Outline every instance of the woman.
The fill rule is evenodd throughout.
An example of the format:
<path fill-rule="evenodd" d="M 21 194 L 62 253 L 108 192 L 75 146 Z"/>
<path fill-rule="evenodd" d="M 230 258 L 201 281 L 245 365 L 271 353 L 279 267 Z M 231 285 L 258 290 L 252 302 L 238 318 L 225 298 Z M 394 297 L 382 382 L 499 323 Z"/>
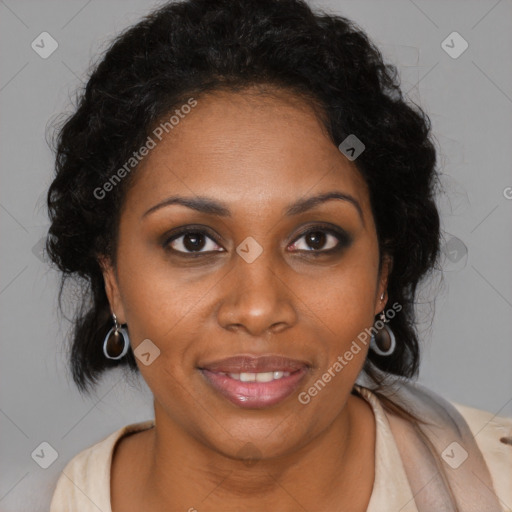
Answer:
<path fill-rule="evenodd" d="M 439 216 L 434 202 L 438 179 L 428 116 L 403 100 L 396 74 L 363 32 L 345 18 L 315 14 L 300 0 L 192 0 L 166 4 L 118 37 L 91 75 L 77 109 L 59 132 L 55 176 L 47 197 L 52 225 L 46 248 L 65 278 L 77 275 L 90 286 L 76 317 L 71 359 L 74 381 L 86 392 L 104 371 L 117 366 L 140 372 L 154 395 L 155 419 L 128 425 L 70 460 L 57 483 L 50 511 L 259 511 L 267 508 L 278 511 L 502 511 L 512 504 L 508 478 L 512 471 L 511 420 L 450 403 L 411 382 L 419 366 L 419 346 L 414 317 L 415 289 L 439 260 Z"/>

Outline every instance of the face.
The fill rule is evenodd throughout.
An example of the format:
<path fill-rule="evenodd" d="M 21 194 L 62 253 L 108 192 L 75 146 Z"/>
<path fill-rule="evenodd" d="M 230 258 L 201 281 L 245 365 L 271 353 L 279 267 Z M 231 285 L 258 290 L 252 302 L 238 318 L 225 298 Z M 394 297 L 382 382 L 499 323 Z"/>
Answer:
<path fill-rule="evenodd" d="M 133 351 L 146 339 L 161 352 L 148 366 L 137 359 L 138 368 L 153 394 L 156 420 L 183 430 L 211 449 L 234 458 L 248 441 L 257 447 L 263 458 L 291 453 L 329 427 L 344 411 L 355 380 L 366 358 L 366 345 L 348 361 L 343 357 L 361 332 L 370 327 L 386 303 L 379 298 L 385 290 L 388 271 L 386 260 L 379 275 L 379 253 L 367 186 L 354 164 L 347 159 L 329 139 L 316 115 L 305 101 L 284 92 L 262 96 L 249 90 L 242 93 L 217 92 L 197 98 L 197 106 L 154 147 L 136 171 L 133 184 L 127 192 L 121 216 L 115 269 L 104 261 L 104 275 L 111 308 L 120 322 L 127 324 Z M 326 372 L 332 375 L 328 382 L 307 393 Z M 333 369 L 340 356 L 345 362 L 341 371 Z"/>

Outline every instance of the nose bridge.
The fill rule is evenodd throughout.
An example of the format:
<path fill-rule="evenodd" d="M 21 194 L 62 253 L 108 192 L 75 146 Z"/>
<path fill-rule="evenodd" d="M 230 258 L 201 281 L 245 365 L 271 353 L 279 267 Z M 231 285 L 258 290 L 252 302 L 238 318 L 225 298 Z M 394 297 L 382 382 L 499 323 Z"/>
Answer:
<path fill-rule="evenodd" d="M 252 293 L 262 293 L 268 292 L 268 288 L 275 288 L 276 274 L 280 268 L 282 273 L 282 259 L 280 259 L 268 235 L 260 233 L 257 240 L 251 236 L 246 237 L 236 248 L 233 265 L 235 266 L 234 273 L 239 282 L 246 284 Z"/>
<path fill-rule="evenodd" d="M 270 251 L 265 251 L 253 261 L 249 262 L 240 257 L 236 263 L 235 273 L 241 284 L 241 293 L 253 296 L 256 300 L 261 296 L 268 295 L 268 300 L 279 293 L 279 281 L 276 276 L 279 271 L 277 267 L 276 260 L 270 253 Z"/>
<path fill-rule="evenodd" d="M 283 265 L 280 265 L 270 251 L 262 251 L 253 261 L 237 254 L 234 263 L 235 267 L 230 274 L 228 287 L 219 312 L 219 323 L 226 328 L 243 328 L 254 335 L 261 335 L 267 330 L 274 330 L 283 329 L 295 323 L 295 312 L 292 297 L 279 274 L 283 272 Z M 239 250 L 244 248 L 241 243 Z"/>

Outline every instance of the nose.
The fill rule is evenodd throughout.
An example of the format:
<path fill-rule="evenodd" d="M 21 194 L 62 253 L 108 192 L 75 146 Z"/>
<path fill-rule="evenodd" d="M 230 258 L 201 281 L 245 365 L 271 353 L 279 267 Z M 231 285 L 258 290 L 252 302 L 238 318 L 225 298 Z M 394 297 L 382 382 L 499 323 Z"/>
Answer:
<path fill-rule="evenodd" d="M 265 251 L 254 261 L 250 264 L 240 257 L 236 258 L 235 267 L 223 280 L 224 291 L 220 306 L 217 310 L 218 322 L 225 329 L 233 332 L 244 331 L 253 336 L 261 337 L 269 332 L 277 334 L 293 326 L 297 321 L 297 312 L 294 306 L 295 296 L 291 288 L 291 283 L 287 283 L 286 271 L 279 267 L 266 256 Z"/>

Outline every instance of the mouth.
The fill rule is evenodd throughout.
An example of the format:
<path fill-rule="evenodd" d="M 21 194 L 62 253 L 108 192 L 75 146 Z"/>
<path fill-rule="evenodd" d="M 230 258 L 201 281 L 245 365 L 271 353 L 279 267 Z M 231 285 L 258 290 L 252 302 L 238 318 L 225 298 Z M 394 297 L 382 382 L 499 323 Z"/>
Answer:
<path fill-rule="evenodd" d="M 202 365 L 198 368 L 211 388 L 235 405 L 243 408 L 262 409 L 282 402 L 296 390 L 307 373 L 310 365 L 302 361 L 272 355 L 259 357 L 247 356 L 238 356 Z"/>

